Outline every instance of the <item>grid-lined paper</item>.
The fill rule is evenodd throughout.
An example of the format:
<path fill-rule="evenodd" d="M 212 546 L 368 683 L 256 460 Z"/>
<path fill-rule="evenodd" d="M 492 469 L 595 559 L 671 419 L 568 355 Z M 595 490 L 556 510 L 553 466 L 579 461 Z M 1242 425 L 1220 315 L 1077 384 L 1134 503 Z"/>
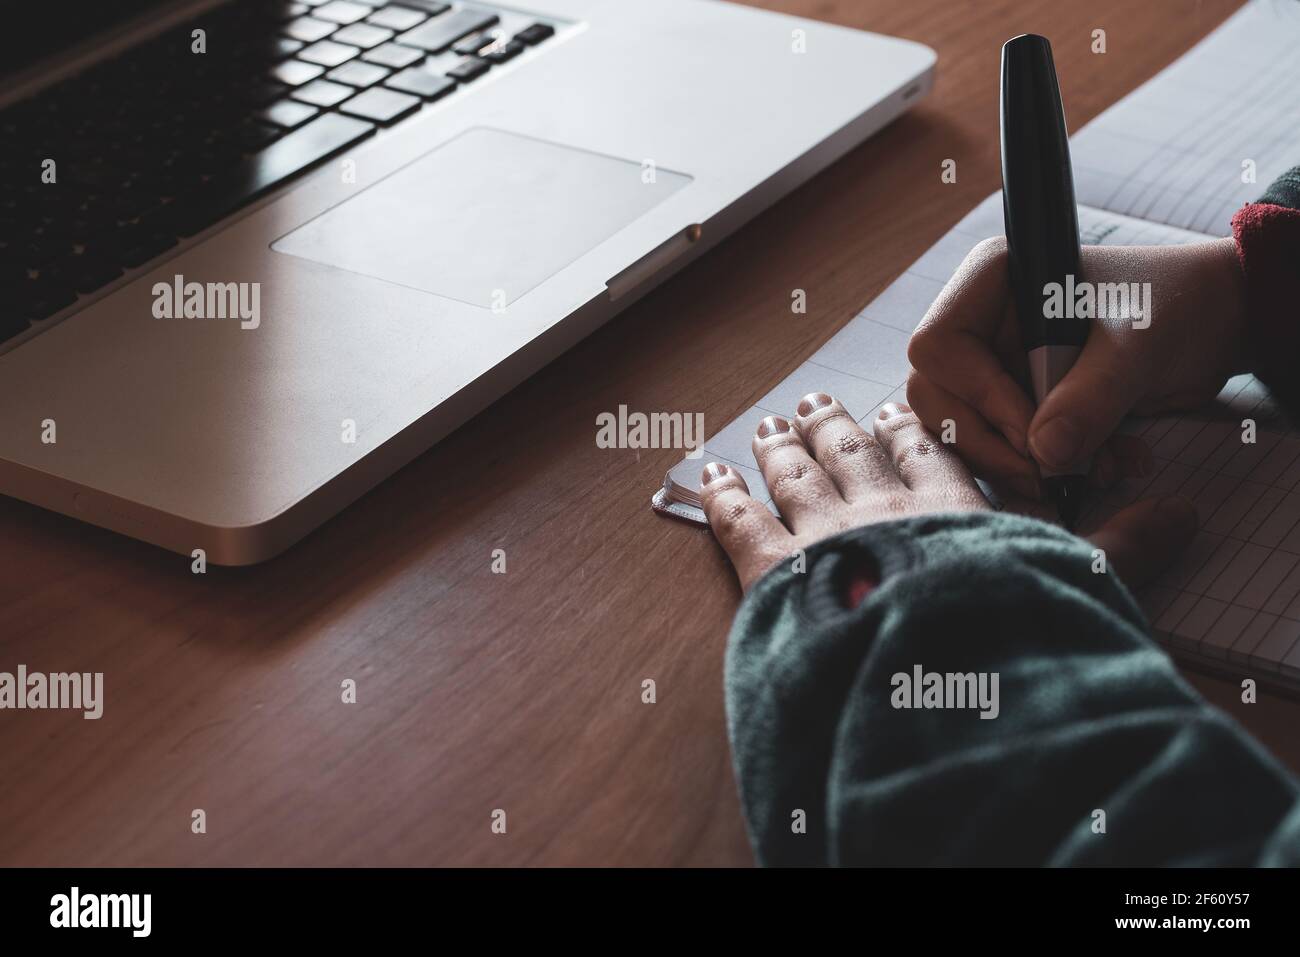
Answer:
<path fill-rule="evenodd" d="M 1195 500 L 1203 523 L 1200 533 L 1181 561 L 1139 597 L 1152 626 L 1176 648 L 1209 661 L 1261 669 L 1293 682 L 1300 679 L 1300 432 L 1292 429 L 1253 377 L 1241 376 L 1229 381 L 1215 406 L 1201 414 L 1129 420 L 1123 430 L 1142 436 L 1152 448 L 1158 465 L 1149 479 L 1126 481 L 1106 495 L 1091 520 L 1099 522 L 1141 496 L 1181 493 Z M 1245 442 L 1247 420 L 1254 425 L 1254 442 Z"/>
<path fill-rule="evenodd" d="M 1226 236 L 1231 215 L 1243 204 L 1256 200 L 1272 180 L 1300 163 L 1300 60 L 1300 4 L 1292 0 L 1256 0 L 1241 9 L 1182 58 L 1100 115 L 1070 139 L 1077 200 L 1082 204 L 1197 231 Z"/>
<path fill-rule="evenodd" d="M 1273 178 L 1300 163 L 1300 13 L 1297 0 L 1253 0 L 1180 60 L 1091 122 L 1071 139 L 1081 240 L 1092 245 L 1179 244 L 1228 235 L 1232 212 L 1258 196 Z M 1180 563 L 1138 596 L 1155 630 L 1174 651 L 1210 665 L 1269 676 L 1300 687 L 1300 433 L 1291 428 L 1253 376 L 1231 379 L 1212 407 L 1194 414 L 1128 420 L 1122 430 L 1145 438 L 1157 463 L 1149 479 L 1127 481 L 1113 489 L 1082 518 L 1085 530 L 1141 496 L 1183 494 L 1196 501 L 1203 528 Z M 665 479 L 665 491 L 675 486 L 697 490 L 703 463 L 722 460 L 742 472 L 753 494 L 775 510 L 749 449 L 755 426 L 766 415 L 792 416 L 801 396 L 818 390 L 837 396 L 861 424 L 886 402 L 905 400 L 906 340 L 974 243 L 1003 231 L 1000 193 L 982 202 L 798 369 L 705 444 L 705 455 L 678 463 Z M 704 522 L 701 510 L 678 504 L 673 513 Z M 1243 441 L 1246 419 L 1254 421 L 1254 442 Z M 1254 182 L 1243 180 L 1247 160 L 1253 162 Z"/>

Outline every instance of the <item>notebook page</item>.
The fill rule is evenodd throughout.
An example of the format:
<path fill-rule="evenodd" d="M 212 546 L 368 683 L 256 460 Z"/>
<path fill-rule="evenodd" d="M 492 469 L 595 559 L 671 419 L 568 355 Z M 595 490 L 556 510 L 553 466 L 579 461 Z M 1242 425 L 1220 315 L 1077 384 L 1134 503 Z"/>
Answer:
<path fill-rule="evenodd" d="M 1295 0 L 1252 0 L 1183 57 L 1093 120 L 1070 139 L 1077 201 L 1098 208 L 1219 236 L 1230 234 L 1230 218 L 1242 204 L 1256 200 L 1278 175 L 1300 164 L 1300 4 Z"/>
<path fill-rule="evenodd" d="M 684 460 L 669 472 L 669 479 L 677 486 L 698 491 L 701 468 L 709 461 L 723 461 L 740 470 L 754 495 L 770 505 L 770 497 L 752 456 L 751 442 L 756 424 L 767 415 L 793 416 L 800 397 L 821 390 L 838 398 L 859 423 L 872 418 L 887 401 L 905 401 L 904 387 L 910 368 L 906 355 L 907 339 L 965 256 L 982 239 L 1004 233 L 1001 194 L 995 193 L 979 204 L 829 341 L 746 412 L 705 442 L 704 456 Z M 1204 235 L 1082 206 L 1078 208 L 1081 240 L 1090 245 L 1174 244 L 1209 239 Z M 695 510 L 693 517 L 703 523 L 703 513 Z"/>
<path fill-rule="evenodd" d="M 1256 668 L 1290 682 L 1300 681 L 1300 490 L 1300 432 L 1294 430 L 1257 380 L 1247 375 L 1231 379 L 1212 407 L 1198 413 L 1129 420 L 1122 430 L 1143 436 L 1152 449 L 1157 463 L 1151 478 L 1126 481 L 1108 493 L 1086 521 L 1099 522 L 1141 496 L 1181 493 L 1195 500 L 1203 527 L 1180 562 L 1138 596 L 1149 621 L 1175 648 L 1214 663 Z"/>

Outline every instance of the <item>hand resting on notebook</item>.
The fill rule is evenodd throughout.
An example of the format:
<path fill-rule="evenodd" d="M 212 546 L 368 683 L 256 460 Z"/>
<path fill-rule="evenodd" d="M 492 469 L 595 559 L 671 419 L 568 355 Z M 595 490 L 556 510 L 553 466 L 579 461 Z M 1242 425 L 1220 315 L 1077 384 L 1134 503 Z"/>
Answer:
<path fill-rule="evenodd" d="M 772 415 L 762 420 L 752 441 L 754 455 L 785 524 L 751 496 L 742 476 L 726 464 L 709 463 L 702 474 L 702 504 L 714 533 L 732 561 L 746 590 L 771 567 L 816 543 L 853 528 L 925 514 L 986 511 L 991 507 L 960 458 L 930 434 L 907 406 L 887 404 L 871 424 L 872 435 L 856 423 L 840 402 L 822 392 L 803 397 L 793 422 Z M 1130 584 L 1139 584 L 1161 571 L 1184 548 L 1196 531 L 1196 515 L 1190 501 L 1141 501 L 1118 513 L 1089 537 Z"/>

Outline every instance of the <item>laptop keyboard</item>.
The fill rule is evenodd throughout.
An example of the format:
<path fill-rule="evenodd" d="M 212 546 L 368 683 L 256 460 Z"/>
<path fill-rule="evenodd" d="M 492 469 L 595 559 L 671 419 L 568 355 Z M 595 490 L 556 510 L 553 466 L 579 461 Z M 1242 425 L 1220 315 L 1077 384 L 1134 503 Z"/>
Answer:
<path fill-rule="evenodd" d="M 400 122 L 554 36 L 554 26 L 514 14 L 427 0 L 238 0 L 200 16 L 0 112 L 0 306 L 0 344 L 119 277 L 381 128 Z M 206 53 L 192 52 L 197 29 L 203 29 Z"/>

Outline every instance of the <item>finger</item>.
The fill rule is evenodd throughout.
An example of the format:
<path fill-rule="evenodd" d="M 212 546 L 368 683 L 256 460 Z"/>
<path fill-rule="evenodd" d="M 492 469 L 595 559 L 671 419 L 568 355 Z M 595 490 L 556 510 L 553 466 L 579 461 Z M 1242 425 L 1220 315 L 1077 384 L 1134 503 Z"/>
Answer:
<path fill-rule="evenodd" d="M 806 531 L 825 527 L 835 507 L 843 502 L 838 490 L 825 470 L 814 461 L 799 435 L 786 419 L 776 416 L 770 416 L 762 420 L 752 443 L 753 452 L 773 500 L 792 531 Z"/>
<path fill-rule="evenodd" d="M 907 393 L 908 403 L 929 431 L 942 438 L 950 429 L 954 440 L 950 446 L 974 474 L 1027 498 L 1037 499 L 1042 495 L 1037 464 L 1013 448 L 1002 433 L 993 429 L 979 412 L 960 399 L 920 373 L 914 372 L 908 382 Z"/>
<path fill-rule="evenodd" d="M 996 352 L 1008 326 L 1009 283 L 1005 240 L 1000 238 L 983 241 L 970 252 L 928 311 L 909 341 L 908 358 L 915 369 L 928 379 L 944 383 L 944 387 L 980 413 L 1019 453 L 1026 454 L 1029 425 L 1034 413 L 1034 405 Z"/>
<path fill-rule="evenodd" d="M 1118 513 L 1089 536 L 1089 540 L 1105 552 L 1106 567 L 1117 572 L 1129 587 L 1137 587 L 1156 578 L 1180 556 L 1195 536 L 1199 523 L 1194 503 L 1182 495 L 1158 499 L 1144 499 Z"/>
<path fill-rule="evenodd" d="M 848 502 L 861 501 L 872 490 L 885 483 L 897 482 L 898 478 L 886 455 L 874 438 L 858 425 L 841 403 L 824 393 L 813 393 L 801 399 L 794 425 L 805 445 L 831 478 L 843 499 Z"/>
<path fill-rule="evenodd" d="M 704 470 L 701 479 L 701 503 L 714 535 L 729 557 L 744 589 L 791 550 L 791 536 L 767 507 L 752 497 L 742 476 L 734 469 L 718 463 L 710 463 Z"/>
<path fill-rule="evenodd" d="M 1045 468 L 1065 472 L 1092 457 L 1130 411 L 1146 383 L 1130 366 L 1125 354 L 1111 337 L 1114 333 L 1104 325 L 1093 323 L 1085 346 L 1068 372 L 1043 400 L 1029 425 L 1029 448 L 1036 461 Z"/>
<path fill-rule="evenodd" d="M 1094 456 L 1090 476 L 1092 483 L 1100 488 L 1109 488 L 1123 479 L 1149 476 L 1154 468 L 1154 458 L 1148 444 L 1141 437 L 1118 433 L 1110 437 Z"/>
<path fill-rule="evenodd" d="M 907 406 L 891 403 L 883 407 L 873 421 L 875 436 L 889 456 L 905 485 L 914 490 L 940 487 L 960 492 L 968 492 L 980 499 L 983 507 L 988 507 L 967 469 L 957 456 L 931 435 Z"/>

